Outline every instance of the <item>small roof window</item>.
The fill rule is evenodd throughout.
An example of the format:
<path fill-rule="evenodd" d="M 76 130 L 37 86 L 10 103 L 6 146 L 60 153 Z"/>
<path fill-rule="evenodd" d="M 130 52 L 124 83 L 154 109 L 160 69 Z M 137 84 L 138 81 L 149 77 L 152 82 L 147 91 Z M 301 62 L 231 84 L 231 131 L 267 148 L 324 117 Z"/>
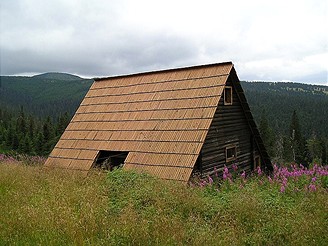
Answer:
<path fill-rule="evenodd" d="M 233 101 L 232 92 L 232 87 L 230 86 L 226 86 L 224 89 L 224 105 L 232 105 Z"/>

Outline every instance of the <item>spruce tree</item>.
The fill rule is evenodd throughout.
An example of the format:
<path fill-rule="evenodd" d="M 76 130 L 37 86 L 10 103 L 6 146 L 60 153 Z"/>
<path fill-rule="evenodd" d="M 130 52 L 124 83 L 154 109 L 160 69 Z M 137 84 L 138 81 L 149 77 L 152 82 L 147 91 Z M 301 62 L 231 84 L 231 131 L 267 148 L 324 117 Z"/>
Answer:
<path fill-rule="evenodd" d="M 322 140 L 321 139 L 322 149 L 322 154 L 321 158 L 322 162 L 322 165 L 328 165 L 327 158 L 327 152 L 326 141 Z"/>
<path fill-rule="evenodd" d="M 313 161 L 319 162 L 317 161 L 322 162 L 323 147 L 322 142 L 316 135 L 314 132 L 312 135 L 306 142 L 307 151 L 310 163 L 311 162 L 315 162 Z"/>
<path fill-rule="evenodd" d="M 53 125 L 50 117 L 49 115 L 43 125 L 42 129 L 43 141 L 44 145 L 43 143 L 42 153 L 43 155 L 47 155 L 50 151 L 54 144 L 53 144 L 55 136 L 54 126 Z"/>
<path fill-rule="evenodd" d="M 68 112 L 65 112 L 64 114 L 59 117 L 56 129 L 56 135 L 62 135 L 66 128 L 70 120 L 70 118 Z"/>
<path fill-rule="evenodd" d="M 302 135 L 301 129 L 296 110 L 294 110 L 292 115 L 290 127 L 289 132 L 290 141 L 291 141 L 292 158 L 294 162 L 306 164 L 305 163 L 306 150 L 305 145 L 305 140 Z"/>
<path fill-rule="evenodd" d="M 292 146 L 291 139 L 288 137 L 284 136 L 283 139 L 283 147 L 282 154 L 284 161 L 289 162 L 293 161 L 294 159 Z"/>
<path fill-rule="evenodd" d="M 18 134 L 22 134 L 24 137 L 27 131 L 27 127 L 25 115 L 23 107 L 21 105 L 20 113 L 16 121 L 16 131 Z"/>
<path fill-rule="evenodd" d="M 261 117 L 259 126 L 259 130 L 265 146 L 268 153 L 271 158 L 276 156 L 275 147 L 275 136 L 272 129 L 269 125 L 265 111 L 263 111 Z"/>
<path fill-rule="evenodd" d="M 35 123 L 34 119 L 32 115 L 30 115 L 28 119 L 28 134 L 31 139 L 33 138 L 35 130 Z"/>
<path fill-rule="evenodd" d="M 22 153 L 24 153 L 30 155 L 32 154 L 32 145 L 31 141 L 29 137 L 29 135 L 26 135 L 22 140 L 21 144 L 22 143 L 20 148 Z"/>
<path fill-rule="evenodd" d="M 39 132 L 36 137 L 35 140 L 34 146 L 36 154 L 43 156 L 44 154 L 44 146 L 45 142 L 44 141 L 44 137 L 42 133 L 43 132 Z"/>

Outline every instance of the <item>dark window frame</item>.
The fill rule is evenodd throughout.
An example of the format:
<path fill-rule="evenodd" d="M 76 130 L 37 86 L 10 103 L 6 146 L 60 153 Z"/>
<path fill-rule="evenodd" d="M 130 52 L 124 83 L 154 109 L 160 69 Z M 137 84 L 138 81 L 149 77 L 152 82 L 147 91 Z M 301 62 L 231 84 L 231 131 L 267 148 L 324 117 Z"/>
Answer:
<path fill-rule="evenodd" d="M 237 146 L 235 145 L 229 145 L 231 146 L 226 146 L 225 151 L 226 162 L 229 162 L 235 160 L 237 157 Z"/>
<path fill-rule="evenodd" d="M 225 86 L 224 91 L 224 105 L 232 105 L 233 103 L 233 90 L 232 86 Z"/>

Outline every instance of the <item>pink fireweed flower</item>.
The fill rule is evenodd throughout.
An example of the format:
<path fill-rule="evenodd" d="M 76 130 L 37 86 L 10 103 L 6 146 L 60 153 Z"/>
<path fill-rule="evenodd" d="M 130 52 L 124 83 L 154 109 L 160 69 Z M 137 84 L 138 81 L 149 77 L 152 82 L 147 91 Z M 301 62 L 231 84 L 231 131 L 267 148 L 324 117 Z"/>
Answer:
<path fill-rule="evenodd" d="M 233 164 L 232 167 L 234 171 L 237 171 L 238 168 L 236 164 Z"/>
<path fill-rule="evenodd" d="M 213 179 L 209 176 L 208 175 L 208 180 L 209 184 L 213 184 Z"/>
<path fill-rule="evenodd" d="M 316 191 L 316 186 L 314 184 L 310 184 L 308 187 L 309 191 L 312 192 Z"/>
<path fill-rule="evenodd" d="M 311 182 L 315 182 L 317 179 L 317 177 L 313 177 L 311 180 Z"/>
<path fill-rule="evenodd" d="M 268 177 L 269 184 L 270 182 L 272 185 L 273 181 L 272 178 L 269 176 Z"/>
<path fill-rule="evenodd" d="M 260 165 L 257 169 L 257 173 L 259 177 L 260 176 L 262 175 L 262 171 L 260 167 Z"/>
<path fill-rule="evenodd" d="M 206 182 L 205 180 L 204 180 L 200 182 L 199 186 L 201 187 L 205 187 L 207 183 Z"/>
<path fill-rule="evenodd" d="M 246 172 L 244 171 L 241 173 L 241 176 L 244 180 L 246 177 Z"/>
<path fill-rule="evenodd" d="M 285 186 L 283 184 L 280 189 L 280 192 L 283 193 L 285 192 Z"/>
<path fill-rule="evenodd" d="M 214 173 L 217 178 L 218 176 L 218 172 L 215 166 L 214 169 Z"/>
<path fill-rule="evenodd" d="M 283 177 L 282 184 L 284 186 L 286 186 L 288 181 L 286 177 Z"/>
<path fill-rule="evenodd" d="M 223 179 L 225 180 L 230 177 L 228 168 L 225 166 L 223 172 Z"/>

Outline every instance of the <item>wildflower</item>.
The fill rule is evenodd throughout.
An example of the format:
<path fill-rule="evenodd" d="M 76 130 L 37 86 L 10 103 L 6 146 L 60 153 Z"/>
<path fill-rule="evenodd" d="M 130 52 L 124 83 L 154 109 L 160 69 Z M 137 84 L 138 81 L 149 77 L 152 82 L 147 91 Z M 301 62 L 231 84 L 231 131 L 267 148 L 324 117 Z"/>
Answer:
<path fill-rule="evenodd" d="M 285 192 L 285 186 L 283 184 L 280 189 L 280 192 L 283 193 Z"/>
<path fill-rule="evenodd" d="M 310 184 L 308 187 L 310 192 L 311 190 L 312 192 L 316 191 L 316 186 L 314 184 Z"/>
<path fill-rule="evenodd" d="M 288 181 L 286 177 L 283 177 L 282 185 L 285 186 L 287 186 L 287 183 Z"/>
<path fill-rule="evenodd" d="M 218 176 L 218 172 L 215 166 L 214 169 L 214 173 L 217 178 Z"/>
<path fill-rule="evenodd" d="M 227 167 L 225 165 L 223 173 L 223 179 L 226 180 L 229 176 L 229 171 Z"/>
<path fill-rule="evenodd" d="M 259 165 L 257 169 L 258 176 L 261 176 L 262 175 L 262 171 Z"/>
<path fill-rule="evenodd" d="M 236 164 L 232 164 L 232 167 L 235 172 L 236 172 L 238 168 Z"/>
<path fill-rule="evenodd" d="M 244 170 L 241 174 L 241 176 L 244 180 L 246 178 L 246 174 Z"/>
<path fill-rule="evenodd" d="M 315 182 L 317 179 L 318 178 L 314 177 L 311 179 L 311 182 Z"/>
<path fill-rule="evenodd" d="M 270 182 L 272 185 L 273 181 L 272 178 L 269 176 L 268 177 L 269 184 Z"/>
<path fill-rule="evenodd" d="M 205 187 L 207 183 L 206 182 L 205 180 L 204 180 L 200 182 L 199 186 L 201 187 Z"/>
<path fill-rule="evenodd" d="M 208 180 L 209 184 L 213 184 L 213 179 L 209 176 L 208 175 Z"/>

